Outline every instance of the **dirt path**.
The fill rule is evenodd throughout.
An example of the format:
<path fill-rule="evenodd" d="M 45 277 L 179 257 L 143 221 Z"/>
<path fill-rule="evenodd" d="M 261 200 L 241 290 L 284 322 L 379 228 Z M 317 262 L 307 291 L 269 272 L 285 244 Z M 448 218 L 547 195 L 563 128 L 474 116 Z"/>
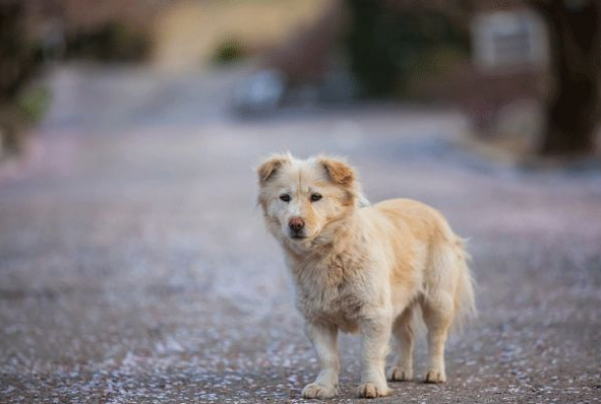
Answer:
<path fill-rule="evenodd" d="M 601 174 L 598 169 L 569 172 L 524 171 L 485 161 L 455 146 L 454 139 L 464 128 L 464 119 L 452 113 L 418 111 L 389 106 L 292 113 L 245 122 L 230 118 L 224 108 L 227 92 L 237 76 L 169 77 L 146 72 L 66 69 L 52 76 L 56 96 L 53 110 L 41 129 L 37 156 L 21 176 L 0 182 L 0 402 L 115 403 L 154 402 L 298 402 L 302 386 L 314 377 L 317 365 L 294 308 L 283 261 L 275 242 L 268 237 L 255 204 L 255 178 L 251 166 L 272 151 L 290 150 L 302 156 L 322 151 L 348 156 L 359 168 L 367 195 L 374 201 L 396 196 L 415 197 L 442 210 L 459 233 L 469 238 L 477 283 L 480 317 L 449 343 L 447 359 L 449 383 L 437 387 L 416 382 L 393 384 L 394 394 L 378 402 L 434 403 L 469 402 L 593 403 L 601 399 Z M 341 345 L 343 369 L 339 402 L 355 402 L 352 392 L 359 376 L 357 338 L 344 336 Z M 418 346 L 417 377 L 424 373 L 424 344 Z"/>

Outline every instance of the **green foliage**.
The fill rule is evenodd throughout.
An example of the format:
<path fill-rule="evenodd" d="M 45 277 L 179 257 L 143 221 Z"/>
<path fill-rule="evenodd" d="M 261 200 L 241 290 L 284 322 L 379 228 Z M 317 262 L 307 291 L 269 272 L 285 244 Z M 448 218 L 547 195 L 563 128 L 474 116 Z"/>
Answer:
<path fill-rule="evenodd" d="M 444 48 L 450 53 L 460 53 L 467 54 L 468 46 L 468 36 L 464 29 L 453 24 L 449 17 L 439 10 L 429 9 L 422 6 L 394 9 L 386 6 L 381 2 L 370 0 L 348 0 L 351 19 L 350 29 L 345 40 L 351 63 L 351 69 L 361 84 L 364 96 L 370 97 L 389 96 L 403 91 L 411 77 L 415 77 L 415 73 L 424 69 L 428 70 L 440 68 L 430 64 L 435 60 L 430 56 Z"/>
<path fill-rule="evenodd" d="M 24 114 L 24 116 L 28 123 L 36 123 L 40 121 L 49 107 L 51 100 L 51 93 L 47 88 L 39 86 L 34 86 L 26 90 L 18 97 L 17 102 L 18 106 Z"/>
<path fill-rule="evenodd" d="M 67 56 L 73 58 L 80 58 L 96 60 L 104 62 L 131 62 L 143 60 L 148 56 L 151 46 L 149 34 L 144 29 L 136 29 L 119 22 L 110 22 L 90 31 L 82 31 L 69 35 L 67 42 Z"/>
<path fill-rule="evenodd" d="M 241 43 L 241 42 L 235 39 L 228 39 L 220 44 L 216 49 L 212 58 L 212 59 L 215 64 L 222 65 L 233 63 L 238 61 L 242 59 L 247 56 L 247 52 L 245 48 Z"/>

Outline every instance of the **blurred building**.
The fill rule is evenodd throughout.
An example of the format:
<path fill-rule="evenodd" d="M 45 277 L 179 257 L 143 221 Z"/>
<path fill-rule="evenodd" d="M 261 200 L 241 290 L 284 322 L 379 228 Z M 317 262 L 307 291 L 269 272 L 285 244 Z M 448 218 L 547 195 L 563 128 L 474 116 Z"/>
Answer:
<path fill-rule="evenodd" d="M 491 73 L 506 74 L 514 72 L 545 69 L 548 63 L 549 49 L 545 28 L 542 20 L 536 13 L 525 9 L 482 12 L 474 16 L 471 26 L 473 58 L 475 66 L 485 73 Z"/>
<path fill-rule="evenodd" d="M 182 0 L 171 2 L 163 7 L 162 11 L 157 15 L 154 24 L 152 62 L 162 68 L 173 70 L 199 69 L 211 64 L 219 56 L 219 52 L 229 46 L 242 57 L 253 57 L 283 45 L 296 32 L 307 26 L 312 26 L 321 13 L 326 2 L 322 0 L 277 0 L 236 2 L 216 0 L 199 1 Z"/>

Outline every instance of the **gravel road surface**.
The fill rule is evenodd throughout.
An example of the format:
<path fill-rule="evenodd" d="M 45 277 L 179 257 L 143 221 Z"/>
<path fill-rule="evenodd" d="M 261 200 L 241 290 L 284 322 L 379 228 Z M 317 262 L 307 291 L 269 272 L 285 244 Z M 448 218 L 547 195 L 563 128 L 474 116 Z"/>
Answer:
<path fill-rule="evenodd" d="M 55 96 L 52 110 L 39 129 L 29 157 L 0 180 L 0 403 L 251 403 L 302 402 L 299 391 L 317 374 L 317 364 L 293 304 L 289 281 L 279 248 L 266 232 L 255 202 L 255 163 L 270 152 L 287 150 L 304 157 L 321 151 L 346 156 L 357 166 L 368 197 L 373 201 L 399 196 L 417 198 L 442 210 L 458 233 L 471 239 L 469 245 L 478 286 L 479 317 L 448 343 L 447 363 L 449 380 L 445 385 L 423 385 L 425 345 L 417 345 L 417 381 L 391 384 L 395 392 L 380 403 L 592 403 L 601 401 L 601 170 L 595 166 L 564 170 L 525 169 L 490 161 L 459 146 L 457 140 L 466 129 L 465 118 L 454 112 L 388 105 L 345 108 L 290 110 L 249 120 L 235 119 L 227 109 L 227 98 L 240 73 L 173 76 L 135 69 L 97 69 L 69 67 L 55 71 L 48 79 Z M 341 337 L 342 366 L 341 395 L 331 402 L 362 402 L 352 395 L 359 379 L 358 340 L 353 335 Z"/>

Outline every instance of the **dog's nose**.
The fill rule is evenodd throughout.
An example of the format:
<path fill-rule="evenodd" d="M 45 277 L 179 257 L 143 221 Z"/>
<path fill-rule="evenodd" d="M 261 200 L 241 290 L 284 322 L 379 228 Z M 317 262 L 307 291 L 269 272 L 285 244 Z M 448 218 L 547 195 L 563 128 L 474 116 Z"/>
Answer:
<path fill-rule="evenodd" d="M 289 222 L 289 228 L 293 231 L 297 233 L 301 231 L 304 227 L 305 224 L 303 219 L 299 217 L 293 217 Z"/>

